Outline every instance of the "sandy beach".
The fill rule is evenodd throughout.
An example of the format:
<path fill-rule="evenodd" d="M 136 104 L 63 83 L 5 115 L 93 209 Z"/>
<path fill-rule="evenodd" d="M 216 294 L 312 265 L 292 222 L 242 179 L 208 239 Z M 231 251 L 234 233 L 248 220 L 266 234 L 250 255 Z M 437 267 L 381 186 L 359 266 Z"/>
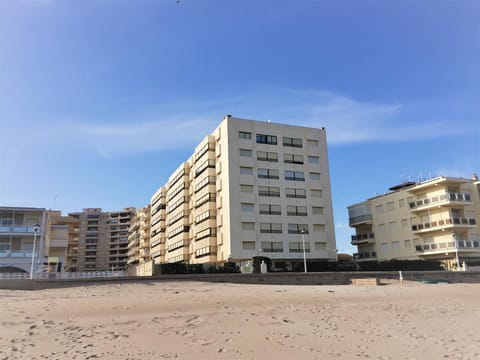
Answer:
<path fill-rule="evenodd" d="M 359 358 L 392 359 L 480 359 L 480 284 L 430 284 L 408 283 L 401 287 L 397 284 L 381 286 L 300 286 L 217 284 L 197 282 L 172 283 L 151 282 L 139 284 L 117 284 L 34 291 L 0 290 L 0 359 L 172 359 L 355 359 Z"/>

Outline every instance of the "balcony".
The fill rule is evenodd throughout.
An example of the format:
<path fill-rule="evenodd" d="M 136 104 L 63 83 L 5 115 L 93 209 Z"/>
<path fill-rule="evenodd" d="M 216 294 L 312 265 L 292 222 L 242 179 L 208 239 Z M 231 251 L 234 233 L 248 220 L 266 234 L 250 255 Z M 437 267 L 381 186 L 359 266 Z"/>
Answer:
<path fill-rule="evenodd" d="M 360 261 L 364 260 L 365 261 L 372 260 L 376 260 L 377 257 L 376 252 L 360 252 L 362 253 L 357 253 L 353 254 L 354 258 L 356 261 Z"/>
<path fill-rule="evenodd" d="M 412 225 L 412 231 L 417 233 L 421 233 L 431 231 L 436 231 L 443 228 L 464 227 L 472 227 L 476 226 L 476 218 L 455 217 L 444 219 L 441 220 L 428 222 L 420 224 Z"/>
<path fill-rule="evenodd" d="M 424 255 L 456 251 L 463 252 L 480 252 L 480 239 L 473 239 L 471 240 L 459 240 L 453 241 L 434 243 L 420 245 L 416 245 L 416 252 L 419 253 L 426 254 Z"/>
<path fill-rule="evenodd" d="M 365 233 L 361 234 L 353 235 L 351 237 L 351 244 L 354 245 L 365 244 L 370 243 L 374 243 L 375 241 L 374 233 Z"/>
<path fill-rule="evenodd" d="M 32 236 L 35 232 L 33 226 L 3 226 L 1 227 L 0 228 L 0 233 L 12 233 L 19 234 L 17 233 L 26 234 L 32 234 Z M 39 234 L 39 232 L 36 233 Z"/>
<path fill-rule="evenodd" d="M 452 203 L 459 204 L 468 204 L 472 203 L 470 194 L 462 193 L 447 193 L 441 195 L 427 198 L 414 201 L 409 203 L 410 211 L 420 211 L 428 208 L 434 206 L 438 206 Z"/>
<path fill-rule="evenodd" d="M 361 215 L 349 218 L 349 225 L 352 226 L 363 224 L 372 224 L 372 215 L 370 214 L 363 214 L 365 215 Z"/>

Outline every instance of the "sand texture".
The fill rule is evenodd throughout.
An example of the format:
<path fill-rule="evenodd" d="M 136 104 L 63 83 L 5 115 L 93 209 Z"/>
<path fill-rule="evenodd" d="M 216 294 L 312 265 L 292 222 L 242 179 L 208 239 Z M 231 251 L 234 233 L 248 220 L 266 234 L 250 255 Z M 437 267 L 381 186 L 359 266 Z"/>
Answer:
<path fill-rule="evenodd" d="M 430 284 L 408 283 L 401 287 L 397 284 L 381 286 L 300 286 L 218 284 L 197 282 L 152 283 L 98 285 L 86 287 L 32 291 L 0 290 L 0 359 L 228 359 L 480 359 L 480 284 Z"/>

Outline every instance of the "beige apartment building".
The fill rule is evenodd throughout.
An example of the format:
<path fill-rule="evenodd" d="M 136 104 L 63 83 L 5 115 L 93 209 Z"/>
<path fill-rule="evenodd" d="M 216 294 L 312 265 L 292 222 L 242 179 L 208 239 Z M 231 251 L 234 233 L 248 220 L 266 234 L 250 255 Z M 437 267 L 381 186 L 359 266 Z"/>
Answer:
<path fill-rule="evenodd" d="M 79 222 L 78 253 L 76 271 L 114 271 L 125 270 L 127 265 L 128 239 L 128 231 L 131 225 L 131 221 L 135 213 L 135 208 L 129 207 L 121 211 L 113 212 L 103 212 L 101 208 L 87 208 L 80 212 L 71 213 L 68 215 Z"/>
<path fill-rule="evenodd" d="M 128 249 L 127 256 L 128 254 L 127 266 L 128 274 L 136 276 L 148 276 L 152 275 L 153 269 L 153 263 L 151 254 L 150 235 L 150 217 L 151 210 L 150 205 L 137 210 L 130 226 L 128 238 Z"/>
<path fill-rule="evenodd" d="M 42 208 L 16 207 L 0 207 L 0 271 L 5 272 L 25 272 L 30 273 L 33 264 L 33 272 L 34 274 L 42 270 L 42 263 L 45 251 L 45 240 L 47 224 L 47 211 Z"/>
<path fill-rule="evenodd" d="M 480 182 L 476 176 L 471 179 L 440 177 L 420 182 L 407 182 L 391 188 L 389 193 L 371 198 L 364 202 L 349 206 L 349 223 L 355 230 L 351 243 L 357 246 L 358 252 L 355 256 L 358 261 L 400 259 L 430 259 L 443 261 L 449 269 L 456 267 L 457 257 L 461 264 L 470 260 L 480 260 Z"/>
<path fill-rule="evenodd" d="M 174 262 L 184 262 L 196 264 L 222 264 L 228 261 L 242 262 L 250 260 L 254 255 L 271 257 L 274 267 L 293 269 L 295 265 L 303 264 L 304 241 L 307 261 L 335 261 L 336 252 L 327 147 L 325 129 L 320 129 L 233 118 L 229 114 L 213 132 L 198 145 L 191 157 L 177 168 L 167 181 L 151 198 L 151 254 L 155 263 Z"/>

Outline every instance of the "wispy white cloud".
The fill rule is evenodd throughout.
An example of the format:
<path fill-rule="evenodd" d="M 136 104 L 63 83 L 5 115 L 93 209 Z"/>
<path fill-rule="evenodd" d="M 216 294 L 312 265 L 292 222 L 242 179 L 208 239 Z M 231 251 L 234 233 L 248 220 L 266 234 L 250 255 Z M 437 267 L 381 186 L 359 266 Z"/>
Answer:
<path fill-rule="evenodd" d="M 433 111 L 429 111 L 429 105 L 373 102 L 358 100 L 348 96 L 332 92 L 303 90 L 281 89 L 276 88 L 258 91 L 241 96 L 218 98 L 206 102 L 201 100 L 179 102 L 178 111 L 170 104 L 163 108 L 150 109 L 147 113 L 127 115 L 120 119 L 112 117 L 105 119 L 63 119 L 52 122 L 46 127 L 40 122 L 29 127 L 29 132 L 21 134 L 23 142 L 43 146 L 56 145 L 74 147 L 79 147 L 93 151 L 107 157 L 129 153 L 140 153 L 170 149 L 190 149 L 215 128 L 223 116 L 228 113 L 241 117 L 314 127 L 326 127 L 329 144 L 342 144 L 379 141 L 406 141 L 427 139 L 457 134 L 469 129 L 464 127 L 452 128 L 446 118 Z M 14 138 L 5 140 L 15 142 Z"/>

